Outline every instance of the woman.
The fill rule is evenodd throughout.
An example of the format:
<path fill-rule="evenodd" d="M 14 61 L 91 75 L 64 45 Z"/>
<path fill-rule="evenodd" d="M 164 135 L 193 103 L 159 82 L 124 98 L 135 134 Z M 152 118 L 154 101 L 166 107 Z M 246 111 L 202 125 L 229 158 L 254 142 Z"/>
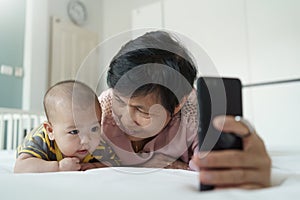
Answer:
<path fill-rule="evenodd" d="M 148 33 L 127 43 L 117 54 L 110 63 L 107 80 L 110 89 L 102 93 L 99 98 L 103 112 L 102 118 L 104 137 L 113 148 L 120 159 L 122 164 L 126 166 L 159 167 L 201 170 L 201 182 L 207 184 L 213 184 L 218 187 L 232 187 L 255 188 L 266 187 L 270 185 L 270 159 L 265 149 L 264 142 L 254 133 L 248 134 L 250 131 L 245 124 L 235 121 L 232 116 L 226 116 L 224 127 L 220 126 L 223 118 L 218 116 L 214 121 L 215 127 L 225 132 L 231 132 L 248 136 L 243 138 L 244 151 L 232 150 L 213 152 L 202 158 L 198 152 L 198 142 L 197 133 L 198 125 L 196 92 L 193 86 L 197 72 L 195 65 L 185 48 L 168 33 L 160 31 Z"/>

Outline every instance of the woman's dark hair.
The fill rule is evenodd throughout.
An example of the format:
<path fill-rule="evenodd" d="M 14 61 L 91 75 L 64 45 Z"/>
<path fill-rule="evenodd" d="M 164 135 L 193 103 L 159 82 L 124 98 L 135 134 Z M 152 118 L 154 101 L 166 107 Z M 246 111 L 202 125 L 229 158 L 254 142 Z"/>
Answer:
<path fill-rule="evenodd" d="M 191 92 L 197 73 L 196 68 L 187 50 L 167 32 L 161 31 L 157 31 L 147 33 L 125 44 L 113 59 L 110 64 L 107 79 L 108 86 L 115 89 L 122 94 L 126 96 L 128 95 L 135 96 L 146 95 L 155 92 L 160 99 L 162 104 L 170 113 L 172 115 L 176 106 L 177 106 L 183 97 Z"/>

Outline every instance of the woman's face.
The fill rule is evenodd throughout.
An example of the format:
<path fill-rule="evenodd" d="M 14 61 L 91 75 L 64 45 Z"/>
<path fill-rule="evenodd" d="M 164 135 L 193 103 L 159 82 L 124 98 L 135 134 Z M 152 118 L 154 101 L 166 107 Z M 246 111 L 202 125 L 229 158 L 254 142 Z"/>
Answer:
<path fill-rule="evenodd" d="M 117 125 L 126 133 L 131 140 L 140 140 L 154 136 L 158 134 L 167 124 L 171 120 L 170 114 L 161 104 L 160 100 L 155 93 L 151 93 L 144 96 L 130 97 L 132 98 L 121 96 L 119 92 L 113 91 L 113 101 L 112 105 L 113 111 Z"/>

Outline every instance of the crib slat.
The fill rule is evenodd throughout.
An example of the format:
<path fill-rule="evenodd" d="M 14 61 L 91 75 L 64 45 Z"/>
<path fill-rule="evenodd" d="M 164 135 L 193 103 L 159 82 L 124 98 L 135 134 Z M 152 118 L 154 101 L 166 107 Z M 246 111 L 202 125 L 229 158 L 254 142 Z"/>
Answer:
<path fill-rule="evenodd" d="M 0 108 L 0 150 L 3 149 L 15 150 L 22 142 L 24 138 L 24 132 L 29 133 L 32 129 L 36 127 L 42 122 L 46 119 L 44 115 L 44 114 L 30 112 L 21 110 L 13 109 Z"/>
<path fill-rule="evenodd" d="M 31 126 L 31 122 L 30 115 L 27 114 L 23 116 L 24 128 L 24 129 L 26 132 L 27 135 L 30 131 Z"/>
<path fill-rule="evenodd" d="M 14 114 L 13 117 L 13 142 L 12 147 L 13 149 L 17 148 L 18 142 L 18 135 L 19 133 L 18 128 L 18 124 L 21 119 L 21 118 L 20 114 Z"/>
<path fill-rule="evenodd" d="M 13 119 L 11 114 L 6 114 L 7 122 L 7 141 L 6 148 L 9 150 L 13 149 L 12 148 L 13 140 L 12 142 L 13 138 Z"/>
<path fill-rule="evenodd" d="M 23 119 L 23 115 L 20 116 L 18 131 L 19 132 L 18 137 L 18 142 L 17 146 L 18 146 L 22 143 L 24 135 Z"/>
<path fill-rule="evenodd" d="M 0 112 L 0 150 L 4 149 L 4 136 L 5 138 L 4 130 L 5 126 L 4 128 L 4 118 L 2 114 Z"/>

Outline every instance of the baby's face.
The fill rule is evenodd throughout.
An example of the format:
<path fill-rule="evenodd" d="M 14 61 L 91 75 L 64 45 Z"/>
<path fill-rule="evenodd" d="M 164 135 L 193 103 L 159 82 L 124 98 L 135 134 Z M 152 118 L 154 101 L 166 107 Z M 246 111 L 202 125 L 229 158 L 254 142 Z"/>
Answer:
<path fill-rule="evenodd" d="M 91 105 L 83 109 L 79 107 L 76 107 L 72 109 L 68 109 L 64 108 L 58 111 L 55 115 L 55 119 L 52 123 L 53 132 L 54 138 L 59 148 L 65 157 L 78 157 L 81 161 L 90 153 L 91 155 L 98 145 L 100 140 L 101 128 L 100 124 L 101 116 L 101 108 L 97 105 L 98 106 Z"/>

